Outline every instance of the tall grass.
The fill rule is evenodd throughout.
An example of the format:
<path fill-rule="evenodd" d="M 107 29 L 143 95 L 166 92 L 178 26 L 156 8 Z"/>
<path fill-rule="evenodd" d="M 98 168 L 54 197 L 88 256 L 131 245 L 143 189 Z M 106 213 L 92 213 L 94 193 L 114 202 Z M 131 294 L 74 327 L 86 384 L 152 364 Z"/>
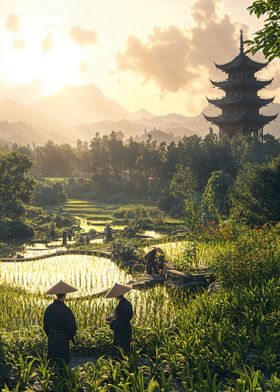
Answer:
<path fill-rule="evenodd" d="M 69 373 L 64 381 L 71 384 L 71 390 L 80 390 L 121 391 L 229 391 L 250 391 L 250 385 L 261 386 L 266 385 L 269 391 L 278 390 L 280 381 L 277 375 L 277 367 L 279 363 L 280 326 L 279 322 L 280 280 L 272 279 L 259 286 L 242 287 L 237 290 L 223 289 L 213 295 L 203 294 L 196 298 L 186 298 L 182 292 L 166 291 L 156 288 L 149 291 L 135 292 L 131 297 L 136 314 L 133 324 L 133 352 L 129 357 L 117 362 L 105 357 Z M 5 321 L 1 313 L 1 327 L 6 326 L 6 332 L 2 332 L 6 360 L 14 370 L 14 378 L 9 380 L 10 388 L 14 388 L 18 382 L 22 391 L 26 387 L 32 388 L 34 382 L 47 384 L 50 375 L 46 374 L 45 359 L 36 359 L 44 353 L 45 339 L 40 329 L 41 317 L 46 301 L 34 294 L 20 291 L 15 293 L 20 302 L 15 310 L 11 304 Z M 111 333 L 104 325 L 102 319 L 113 310 L 113 303 L 104 299 L 96 300 L 71 302 L 71 306 L 78 319 L 79 330 L 74 351 L 95 354 L 106 351 L 111 340 Z M 1 287 L 1 306 L 6 306 L 11 298 L 12 288 L 6 287 L 6 298 L 2 295 L 3 287 Z M 9 325 L 16 312 L 19 319 L 25 318 L 25 322 L 17 325 L 9 331 Z M 27 369 L 36 356 L 32 366 L 33 372 L 29 374 Z M 37 320 L 31 328 L 30 321 L 35 314 Z M 52 376 L 50 383 L 57 383 L 57 379 Z M 25 317 L 24 306 L 30 311 Z M 18 312 L 22 306 L 22 313 Z M 41 308 L 38 306 L 43 301 Z"/>

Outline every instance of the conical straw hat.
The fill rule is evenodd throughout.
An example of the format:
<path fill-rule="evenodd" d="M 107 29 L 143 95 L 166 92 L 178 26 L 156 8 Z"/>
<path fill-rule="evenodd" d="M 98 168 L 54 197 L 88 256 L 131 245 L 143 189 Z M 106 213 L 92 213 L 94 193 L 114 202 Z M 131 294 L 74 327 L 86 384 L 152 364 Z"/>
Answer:
<path fill-rule="evenodd" d="M 128 292 L 132 289 L 132 286 L 130 285 L 126 285 L 115 283 L 113 287 L 109 290 L 105 296 L 105 298 L 112 298 L 117 297 L 123 295 Z"/>
<path fill-rule="evenodd" d="M 46 294 L 64 294 L 78 291 L 79 290 L 72 286 L 67 284 L 61 280 L 61 281 L 56 284 L 47 291 Z"/>

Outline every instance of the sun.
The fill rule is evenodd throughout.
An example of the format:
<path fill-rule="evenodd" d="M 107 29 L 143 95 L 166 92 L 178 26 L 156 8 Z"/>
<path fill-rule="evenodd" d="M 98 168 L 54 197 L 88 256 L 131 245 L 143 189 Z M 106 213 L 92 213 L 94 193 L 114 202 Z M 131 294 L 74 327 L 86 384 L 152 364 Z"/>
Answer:
<path fill-rule="evenodd" d="M 52 94 L 66 85 L 78 84 L 80 77 L 80 64 L 82 55 L 78 47 L 65 39 L 56 42 L 49 50 L 44 52 L 38 42 L 29 42 L 29 45 L 22 51 L 13 51 L 10 55 L 10 60 L 5 69 L 6 79 L 13 85 L 27 85 L 33 80 L 37 80 L 41 82 L 43 89 L 43 94 L 48 95 Z"/>
<path fill-rule="evenodd" d="M 51 94 L 63 87 L 70 84 L 75 84 L 79 81 L 80 73 L 80 54 L 78 50 L 72 45 L 67 44 L 58 46 L 51 50 L 47 53 L 41 56 L 40 80 L 42 81 L 44 93 L 47 95 Z"/>

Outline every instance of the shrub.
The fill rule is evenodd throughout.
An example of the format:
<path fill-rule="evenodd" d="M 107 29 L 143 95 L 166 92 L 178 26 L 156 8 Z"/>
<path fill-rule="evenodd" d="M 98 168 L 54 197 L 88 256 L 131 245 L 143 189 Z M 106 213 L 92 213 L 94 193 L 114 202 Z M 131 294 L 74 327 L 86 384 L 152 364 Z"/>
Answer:
<path fill-rule="evenodd" d="M 270 278 L 280 276 L 280 224 L 273 227 L 265 226 L 260 229 L 252 229 L 240 235 L 232 247 L 223 249 L 214 259 L 213 264 L 214 272 L 217 278 L 226 286 L 230 287 L 251 284 L 255 285 Z"/>

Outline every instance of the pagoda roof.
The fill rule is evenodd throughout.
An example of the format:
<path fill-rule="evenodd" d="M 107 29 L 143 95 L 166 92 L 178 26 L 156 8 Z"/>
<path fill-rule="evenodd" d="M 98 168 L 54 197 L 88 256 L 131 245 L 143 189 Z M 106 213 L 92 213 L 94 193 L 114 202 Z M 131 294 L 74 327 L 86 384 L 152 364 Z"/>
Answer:
<path fill-rule="evenodd" d="M 204 116 L 206 120 L 215 124 L 218 125 L 232 124 L 240 122 L 264 124 L 266 124 L 272 121 L 276 118 L 278 114 L 267 116 L 259 114 L 258 115 L 254 114 L 251 114 L 244 112 L 240 113 L 231 115 L 221 115 L 213 117 L 212 116 L 208 116 L 203 113 Z"/>
<path fill-rule="evenodd" d="M 265 87 L 271 84 L 273 80 L 273 78 L 269 80 L 253 80 L 253 81 L 248 79 L 236 80 L 215 81 L 214 81 L 210 79 L 211 83 L 216 87 L 220 88 L 224 90 L 233 89 L 240 87 L 248 87 L 252 89 L 256 89 L 257 90 Z"/>
<path fill-rule="evenodd" d="M 268 65 L 268 62 L 263 63 L 259 62 L 257 62 L 248 57 L 244 52 L 240 52 L 238 56 L 237 56 L 231 61 L 227 63 L 223 64 L 215 64 L 216 67 L 224 72 L 228 73 L 230 72 L 237 71 L 242 69 L 251 70 L 254 72 L 256 72 L 262 69 Z"/>
<path fill-rule="evenodd" d="M 216 99 L 210 99 L 206 97 L 209 103 L 221 108 L 227 106 L 243 103 L 257 106 L 261 107 L 273 102 L 274 98 L 269 98 L 251 97 L 247 97 L 243 95 L 239 96 L 229 97 L 224 97 Z"/>
<path fill-rule="evenodd" d="M 268 65 L 268 62 L 263 63 L 257 62 L 248 57 L 244 52 L 244 47 L 243 32 L 241 28 L 240 33 L 240 51 L 238 55 L 231 61 L 227 63 L 223 64 L 216 64 L 215 62 L 216 67 L 224 72 L 228 73 L 233 71 L 244 70 L 250 70 L 254 72 L 260 70 Z"/>

